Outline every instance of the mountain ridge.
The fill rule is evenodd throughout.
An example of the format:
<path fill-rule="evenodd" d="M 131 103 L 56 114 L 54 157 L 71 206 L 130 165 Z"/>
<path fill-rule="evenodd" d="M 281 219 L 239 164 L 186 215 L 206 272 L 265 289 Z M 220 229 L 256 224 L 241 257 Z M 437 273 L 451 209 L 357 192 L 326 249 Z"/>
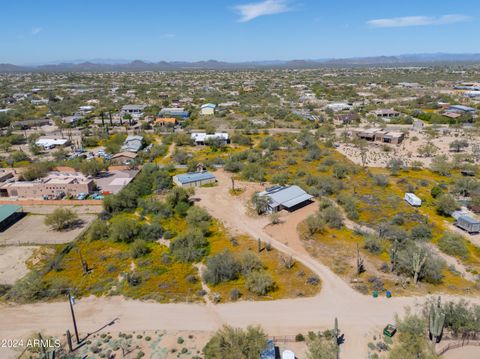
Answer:
<path fill-rule="evenodd" d="M 303 69 L 327 67 L 358 66 L 380 66 L 423 65 L 458 63 L 480 63 L 480 53 L 466 54 L 435 53 L 431 54 L 410 54 L 391 56 L 374 56 L 341 58 L 319 59 L 268 60 L 260 61 L 228 62 L 211 59 L 198 61 L 168 61 L 148 62 L 140 59 L 119 61 L 113 61 L 109 63 L 107 59 L 98 59 L 56 63 L 52 62 L 39 65 L 18 65 L 7 63 L 0 63 L 0 72 L 100 72 L 109 71 L 113 72 L 158 71 L 201 70 L 269 69 L 282 68 Z"/>

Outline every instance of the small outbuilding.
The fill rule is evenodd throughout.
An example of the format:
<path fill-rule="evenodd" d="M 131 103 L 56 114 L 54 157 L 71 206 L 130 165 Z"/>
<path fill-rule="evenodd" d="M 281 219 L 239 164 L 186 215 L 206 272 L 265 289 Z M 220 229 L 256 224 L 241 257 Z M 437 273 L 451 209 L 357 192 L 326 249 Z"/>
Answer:
<path fill-rule="evenodd" d="M 422 203 L 422 200 L 414 194 L 412 193 L 405 193 L 404 200 L 412 206 L 416 207 L 420 207 Z"/>
<path fill-rule="evenodd" d="M 480 220 L 471 217 L 467 215 L 462 215 L 457 218 L 457 219 L 455 223 L 457 227 L 461 228 L 462 229 L 470 234 L 480 233 Z"/>
<path fill-rule="evenodd" d="M 197 187 L 211 183 L 215 183 L 216 179 L 214 175 L 206 170 L 201 172 L 191 172 L 183 174 L 180 174 L 173 176 L 173 181 L 175 185 L 182 187 Z"/>

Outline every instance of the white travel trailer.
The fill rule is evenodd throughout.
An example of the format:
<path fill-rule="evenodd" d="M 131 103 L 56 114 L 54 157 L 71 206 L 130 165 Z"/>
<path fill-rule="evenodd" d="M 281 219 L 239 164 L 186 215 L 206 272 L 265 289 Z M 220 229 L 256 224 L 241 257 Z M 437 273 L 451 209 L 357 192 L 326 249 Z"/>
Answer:
<path fill-rule="evenodd" d="M 411 206 L 420 207 L 422 203 L 422 200 L 414 194 L 412 193 L 405 193 L 405 194 L 404 198 L 406 202 L 410 204 Z"/>

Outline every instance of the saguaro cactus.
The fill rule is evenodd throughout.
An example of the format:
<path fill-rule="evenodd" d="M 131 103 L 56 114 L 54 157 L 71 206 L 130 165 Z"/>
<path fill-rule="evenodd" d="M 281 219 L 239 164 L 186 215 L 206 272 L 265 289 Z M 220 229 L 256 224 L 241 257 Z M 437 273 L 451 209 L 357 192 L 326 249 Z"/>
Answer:
<path fill-rule="evenodd" d="M 429 314 L 429 333 L 430 339 L 432 343 L 432 347 L 435 348 L 436 343 L 440 342 L 442 335 L 445 322 L 445 313 L 442 312 L 441 307 L 441 297 L 439 297 L 436 306 L 432 303 Z"/>
<path fill-rule="evenodd" d="M 419 275 L 421 270 L 425 264 L 427 257 L 424 251 L 420 248 L 419 248 L 413 253 L 412 260 L 412 268 L 414 284 L 417 284 Z"/>
<path fill-rule="evenodd" d="M 334 326 L 334 333 L 336 349 L 336 358 L 339 359 L 339 354 L 340 350 L 339 345 L 340 345 L 339 340 L 340 332 L 338 326 L 338 321 L 337 317 L 335 317 Z"/>
<path fill-rule="evenodd" d="M 359 245 L 357 243 L 357 258 L 356 262 L 357 270 L 357 275 L 359 275 L 365 271 L 364 261 L 362 257 L 360 255 Z"/>

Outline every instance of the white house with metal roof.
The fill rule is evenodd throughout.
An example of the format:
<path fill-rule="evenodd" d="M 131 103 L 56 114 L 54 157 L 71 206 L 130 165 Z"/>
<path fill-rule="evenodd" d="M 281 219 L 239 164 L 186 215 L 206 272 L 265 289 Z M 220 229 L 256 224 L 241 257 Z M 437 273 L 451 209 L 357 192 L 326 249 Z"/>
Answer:
<path fill-rule="evenodd" d="M 269 212 L 274 212 L 279 211 L 283 209 L 290 211 L 297 209 L 306 205 L 312 202 L 313 196 L 310 195 L 297 185 L 293 185 L 289 186 L 276 186 L 268 188 L 265 191 L 258 193 L 258 196 L 266 196 L 270 199 L 269 208 Z"/>
<path fill-rule="evenodd" d="M 216 182 L 215 176 L 211 173 L 207 171 L 201 172 L 192 172 L 181 174 L 175 175 L 172 179 L 175 185 L 182 187 L 198 187 L 207 184 Z"/>
<path fill-rule="evenodd" d="M 35 143 L 36 145 L 44 148 L 45 149 L 50 149 L 54 148 L 58 146 L 66 146 L 70 144 L 70 141 L 67 139 L 63 139 L 39 138 Z"/>
<path fill-rule="evenodd" d="M 209 103 L 201 105 L 200 110 L 200 114 L 203 115 L 213 115 L 215 111 L 216 105 L 212 103 Z"/>
<path fill-rule="evenodd" d="M 209 140 L 216 139 L 218 139 L 224 143 L 229 143 L 229 134 L 225 132 L 216 132 L 212 134 L 208 134 L 205 132 L 193 132 L 195 133 L 191 133 L 191 137 L 194 142 L 198 145 L 202 145 L 206 144 Z"/>

